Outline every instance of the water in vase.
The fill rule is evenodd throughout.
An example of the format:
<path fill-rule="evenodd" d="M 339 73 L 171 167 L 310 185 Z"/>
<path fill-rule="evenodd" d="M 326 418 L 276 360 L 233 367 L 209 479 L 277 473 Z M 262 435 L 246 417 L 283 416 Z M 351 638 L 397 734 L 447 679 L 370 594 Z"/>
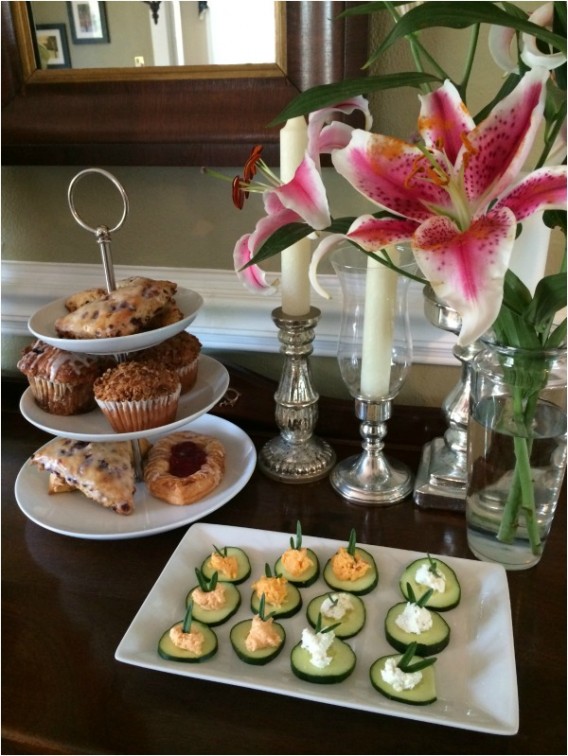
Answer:
<path fill-rule="evenodd" d="M 494 396 L 483 399 L 474 409 L 468 428 L 468 486 L 466 508 L 468 544 L 475 556 L 483 560 L 502 563 L 507 569 L 526 569 L 536 564 L 540 559 L 552 522 L 564 476 L 566 461 L 566 413 L 555 405 L 544 402 L 539 404 L 529 433 L 515 425 L 509 397 Z M 515 474 L 515 436 L 527 439 L 530 456 L 530 476 L 534 493 L 536 517 L 533 530 L 540 541 L 540 548 L 536 549 L 531 545 L 524 508 L 520 507 L 511 527 L 503 528 L 503 518 L 508 500 L 514 499 L 517 480 Z M 510 543 L 502 540 L 508 533 L 512 538 Z"/>

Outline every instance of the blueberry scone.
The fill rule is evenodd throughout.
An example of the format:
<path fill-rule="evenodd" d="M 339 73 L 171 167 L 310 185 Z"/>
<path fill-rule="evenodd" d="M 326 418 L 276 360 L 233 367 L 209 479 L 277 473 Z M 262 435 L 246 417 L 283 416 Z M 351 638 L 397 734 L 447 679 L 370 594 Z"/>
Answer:
<path fill-rule="evenodd" d="M 54 480 L 51 476 L 55 476 L 68 486 L 81 492 L 88 498 L 122 515 L 131 514 L 134 509 L 135 475 L 130 442 L 90 442 L 57 437 L 32 455 L 31 462 L 41 469 L 50 473 L 50 489 L 54 487 Z"/>
<path fill-rule="evenodd" d="M 140 332 L 170 304 L 177 289 L 177 284 L 164 280 L 155 280 L 138 277 L 120 286 L 100 299 L 88 302 L 54 321 L 55 329 L 60 337 L 74 339 L 87 339 L 110 338 L 135 334 Z"/>

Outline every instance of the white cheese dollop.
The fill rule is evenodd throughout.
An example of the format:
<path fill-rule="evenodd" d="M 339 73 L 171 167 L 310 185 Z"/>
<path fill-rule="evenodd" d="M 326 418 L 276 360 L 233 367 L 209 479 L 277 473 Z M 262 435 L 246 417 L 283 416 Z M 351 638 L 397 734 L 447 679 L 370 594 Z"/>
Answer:
<path fill-rule="evenodd" d="M 395 618 L 395 623 L 399 628 L 408 633 L 419 634 L 428 630 L 432 627 L 433 621 L 431 613 L 427 608 L 420 607 L 413 603 L 408 602 L 405 607 L 404 611 Z"/>
<path fill-rule="evenodd" d="M 419 671 L 410 673 L 406 673 L 397 666 L 397 660 L 391 657 L 385 660 L 385 664 L 381 672 L 382 679 L 393 687 L 398 692 L 413 689 L 422 680 L 422 673 Z"/>
<path fill-rule="evenodd" d="M 311 659 L 311 663 L 316 667 L 322 669 L 329 665 L 332 659 L 327 653 L 334 640 L 335 636 L 333 631 L 316 633 L 312 628 L 305 628 L 302 632 L 301 647 L 305 649 L 310 653 Z"/>
<path fill-rule="evenodd" d="M 339 620 L 343 618 L 348 612 L 353 610 L 353 603 L 349 594 L 345 593 L 335 593 L 324 600 L 320 608 L 322 616 L 327 618 Z"/>
<path fill-rule="evenodd" d="M 415 579 L 417 583 L 424 585 L 438 592 L 443 593 L 446 587 L 446 578 L 444 574 L 440 572 L 436 574 L 431 570 L 429 565 L 424 563 L 420 566 L 416 572 Z"/>

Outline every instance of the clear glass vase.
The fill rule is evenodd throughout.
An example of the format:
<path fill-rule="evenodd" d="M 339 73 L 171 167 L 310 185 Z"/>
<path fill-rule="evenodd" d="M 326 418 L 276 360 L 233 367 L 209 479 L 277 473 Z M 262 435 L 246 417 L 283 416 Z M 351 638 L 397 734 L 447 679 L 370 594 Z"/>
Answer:
<path fill-rule="evenodd" d="M 472 372 L 471 408 L 468 429 L 466 516 L 468 545 L 475 556 L 481 560 L 501 563 L 506 569 L 517 570 L 530 568 L 539 562 L 552 524 L 566 469 L 566 349 L 530 350 L 490 345 L 484 348 L 473 361 Z"/>
<path fill-rule="evenodd" d="M 399 461 L 386 456 L 384 452 L 387 423 L 392 413 L 392 403 L 404 383 L 412 362 L 412 342 L 409 324 L 407 301 L 409 278 L 394 272 L 349 245 L 336 251 L 331 260 L 340 282 L 343 299 L 343 305 L 337 356 L 342 379 L 355 402 L 355 414 L 360 423 L 360 433 L 362 440 L 362 453 L 340 461 L 329 476 L 332 487 L 349 501 L 369 505 L 389 505 L 403 500 L 412 490 L 414 476 L 408 467 Z M 415 266 L 409 246 L 401 246 L 390 250 L 399 267 L 415 273 Z"/>

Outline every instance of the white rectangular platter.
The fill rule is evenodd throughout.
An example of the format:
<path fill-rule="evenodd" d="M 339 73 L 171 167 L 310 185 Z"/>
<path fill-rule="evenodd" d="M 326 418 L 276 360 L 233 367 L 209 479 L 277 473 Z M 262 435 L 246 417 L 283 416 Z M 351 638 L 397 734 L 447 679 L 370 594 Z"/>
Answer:
<path fill-rule="evenodd" d="M 357 543 L 374 555 L 379 572 L 379 585 L 363 598 L 367 614 L 366 624 L 360 634 L 348 641 L 357 655 L 356 669 L 348 679 L 336 685 L 318 685 L 298 680 L 291 672 L 289 657 L 291 649 L 300 639 L 302 629 L 307 625 L 305 610 L 310 599 L 329 590 L 321 577 L 311 586 L 302 590 L 303 608 L 296 616 L 281 621 L 286 631 L 286 646 L 274 661 L 265 666 L 250 666 L 238 659 L 229 642 L 229 630 L 237 621 L 252 617 L 250 608 L 251 584 L 263 574 L 266 562 L 272 566 L 296 533 L 283 533 L 202 523 L 196 523 L 190 527 L 137 613 L 117 649 L 115 656 L 119 661 L 152 670 L 212 681 L 387 715 L 487 733 L 511 735 L 518 731 L 518 697 L 509 594 L 505 570 L 499 565 L 439 555 L 456 572 L 462 588 L 462 598 L 458 607 L 443 614 L 451 629 L 451 639 L 447 648 L 438 655 L 435 667 L 438 700 L 430 706 L 415 706 L 390 701 L 373 689 L 369 679 L 369 667 L 380 656 L 394 652 L 384 637 L 384 618 L 389 607 L 403 599 L 397 585 L 404 567 L 423 553 Z M 185 664 L 161 659 L 156 650 L 162 632 L 185 615 L 185 595 L 196 583 L 195 571 L 214 547 L 239 546 L 247 552 L 252 566 L 251 577 L 239 586 L 242 597 L 241 608 L 226 624 L 214 628 L 219 640 L 219 649 L 215 657 L 201 664 Z M 347 546 L 348 537 L 343 541 L 304 536 L 301 544 L 316 551 L 322 568 L 339 546 Z"/>

